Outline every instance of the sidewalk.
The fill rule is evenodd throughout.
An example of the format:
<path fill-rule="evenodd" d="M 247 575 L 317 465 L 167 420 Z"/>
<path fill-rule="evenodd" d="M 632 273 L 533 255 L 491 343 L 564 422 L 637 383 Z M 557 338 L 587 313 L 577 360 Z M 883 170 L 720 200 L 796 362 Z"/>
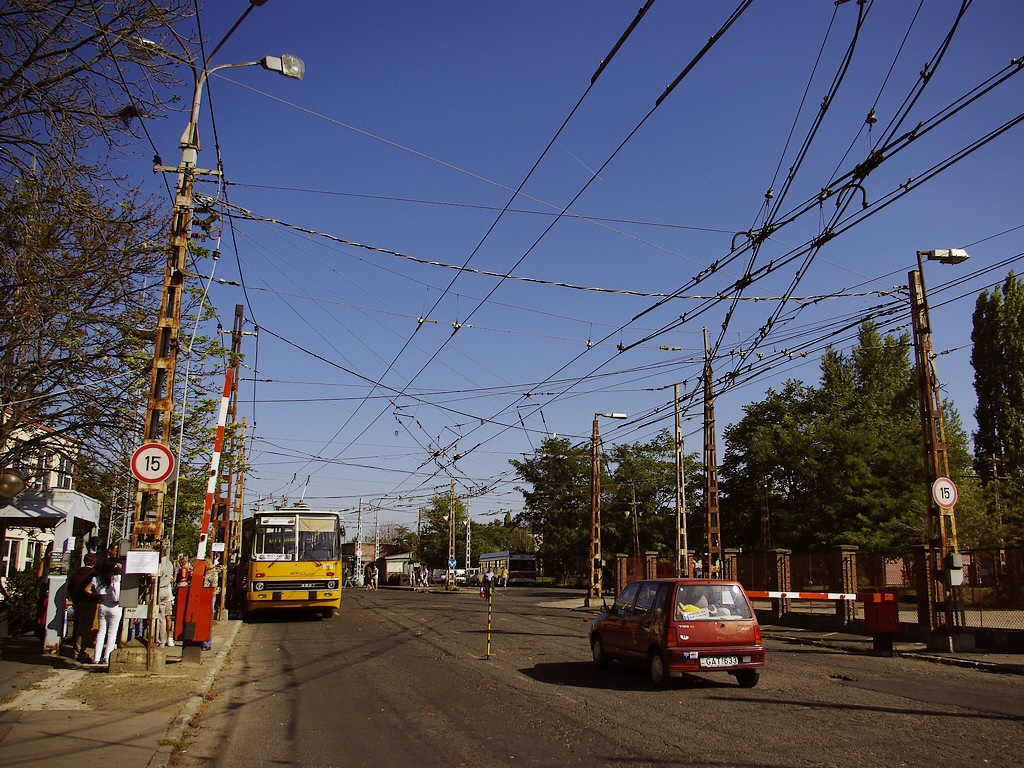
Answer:
<path fill-rule="evenodd" d="M 981 649 L 977 650 L 951 653 L 929 651 L 924 643 L 894 641 L 892 656 L 914 658 L 930 662 L 977 669 L 997 673 L 1024 675 L 1024 653 L 994 652 Z M 874 642 L 871 636 L 839 632 L 813 630 L 784 626 L 761 624 L 763 637 L 783 642 L 831 648 L 845 652 L 869 655 L 884 655 L 874 650 Z M 596 615 L 601 611 L 599 607 L 585 607 L 583 597 L 575 597 L 541 602 L 540 607 L 576 610 Z"/>
<path fill-rule="evenodd" d="M 894 641 L 892 655 L 949 665 L 976 669 L 996 673 L 1024 675 L 1024 653 L 995 652 L 982 649 L 957 652 L 942 652 L 930 651 L 924 643 Z M 872 637 L 838 632 L 810 630 L 785 626 L 766 625 L 761 624 L 763 637 L 790 643 L 811 645 L 867 655 L 887 655 L 875 651 Z"/>
<path fill-rule="evenodd" d="M 40 656 L 38 641 L 32 638 L 0 638 L 0 745 L 4 767 L 47 766 L 65 768 L 70 762 L 78 767 L 132 765 L 141 768 L 162 768 L 168 764 L 173 750 L 202 704 L 227 657 L 242 622 L 238 621 L 218 621 L 213 624 L 213 650 L 202 654 L 202 664 L 181 662 L 181 647 L 166 648 L 166 664 L 163 672 L 109 673 L 105 669 L 77 663 L 65 657 Z"/>

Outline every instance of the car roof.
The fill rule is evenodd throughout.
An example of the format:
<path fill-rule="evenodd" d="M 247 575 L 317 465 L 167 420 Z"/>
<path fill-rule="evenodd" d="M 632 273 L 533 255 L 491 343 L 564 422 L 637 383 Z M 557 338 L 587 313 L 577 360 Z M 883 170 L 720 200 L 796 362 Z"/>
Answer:
<path fill-rule="evenodd" d="M 701 585 L 731 585 L 742 586 L 739 581 L 717 579 L 662 577 L 663 578 L 637 580 L 635 583 L 643 582 L 648 583 L 684 584 Z"/>

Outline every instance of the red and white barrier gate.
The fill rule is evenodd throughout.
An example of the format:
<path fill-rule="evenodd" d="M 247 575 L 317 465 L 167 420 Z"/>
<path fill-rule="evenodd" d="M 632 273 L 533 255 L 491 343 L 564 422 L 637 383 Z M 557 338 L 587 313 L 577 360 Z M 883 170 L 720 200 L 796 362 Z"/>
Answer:
<path fill-rule="evenodd" d="M 832 593 L 810 592 L 754 591 L 746 591 L 747 596 L 752 599 L 756 598 L 767 599 L 797 599 L 820 600 L 847 600 L 854 601 L 858 599 L 857 593 Z"/>

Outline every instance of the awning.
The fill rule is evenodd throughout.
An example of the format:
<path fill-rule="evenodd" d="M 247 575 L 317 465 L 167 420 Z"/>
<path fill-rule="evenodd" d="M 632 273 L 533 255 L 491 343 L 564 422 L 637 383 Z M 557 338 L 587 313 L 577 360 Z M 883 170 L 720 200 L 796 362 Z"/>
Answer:
<path fill-rule="evenodd" d="M 23 527 L 52 528 L 69 518 L 74 519 L 75 529 L 98 527 L 100 512 L 100 501 L 74 490 L 55 489 L 46 491 L 25 491 L 17 498 L 16 505 L 10 504 L 0 509 L 0 524 L 9 527 Z"/>

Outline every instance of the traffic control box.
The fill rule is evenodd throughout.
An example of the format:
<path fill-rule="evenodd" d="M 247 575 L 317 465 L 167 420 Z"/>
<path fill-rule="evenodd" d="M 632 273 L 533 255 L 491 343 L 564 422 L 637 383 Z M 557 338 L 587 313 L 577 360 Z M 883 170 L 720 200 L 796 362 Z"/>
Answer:
<path fill-rule="evenodd" d="M 174 639 L 189 642 L 209 642 L 212 638 L 213 606 L 215 587 L 190 585 L 178 587 L 175 609 Z M 195 592 L 190 597 L 190 591 Z"/>
<path fill-rule="evenodd" d="M 864 628 L 867 633 L 872 635 L 874 642 L 874 651 L 892 652 L 893 635 L 899 631 L 899 606 L 897 595 L 892 592 L 876 591 L 860 592 L 857 598 L 862 601 L 864 606 Z"/>

